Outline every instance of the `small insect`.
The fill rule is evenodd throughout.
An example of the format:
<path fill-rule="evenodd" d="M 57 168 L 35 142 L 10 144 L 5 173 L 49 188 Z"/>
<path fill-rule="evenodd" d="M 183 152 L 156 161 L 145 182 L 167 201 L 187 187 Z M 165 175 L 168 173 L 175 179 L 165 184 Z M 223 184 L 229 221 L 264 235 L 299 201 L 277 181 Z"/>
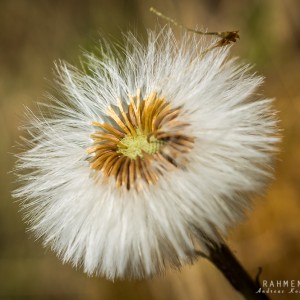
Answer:
<path fill-rule="evenodd" d="M 234 43 L 240 38 L 238 32 L 240 31 L 234 31 L 214 32 L 206 32 L 193 29 L 189 28 L 182 24 L 167 16 L 155 9 L 156 8 L 150 7 L 150 12 L 154 13 L 154 14 L 163 19 L 178 27 L 186 30 L 190 32 L 192 32 L 203 35 L 207 35 L 216 36 L 220 38 L 217 42 L 203 52 L 202 55 L 215 48 L 225 46 L 231 43 Z"/>

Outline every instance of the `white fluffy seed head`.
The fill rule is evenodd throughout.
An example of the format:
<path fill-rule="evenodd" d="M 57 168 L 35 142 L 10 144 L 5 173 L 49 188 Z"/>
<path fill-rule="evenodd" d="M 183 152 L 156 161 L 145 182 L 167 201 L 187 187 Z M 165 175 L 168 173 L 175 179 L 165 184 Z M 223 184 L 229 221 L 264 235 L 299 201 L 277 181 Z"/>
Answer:
<path fill-rule="evenodd" d="M 194 260 L 196 244 L 205 245 L 206 238 L 218 241 L 217 232 L 223 234 L 243 217 L 246 208 L 251 207 L 251 196 L 262 192 L 271 175 L 272 154 L 278 140 L 276 136 L 276 117 L 270 100 L 257 95 L 256 91 L 263 79 L 251 73 L 248 66 L 238 64 L 236 59 L 228 59 L 229 47 L 215 48 L 204 55 L 200 54 L 215 41 L 206 41 L 200 36 L 186 33 L 177 41 L 171 29 L 166 28 L 155 32 L 149 31 L 147 45 L 141 44 L 131 33 L 125 36 L 127 44 L 124 59 L 107 46 L 100 48 L 101 59 L 91 54 L 86 54 L 86 71 L 81 71 L 63 62 L 57 64 L 57 83 L 59 97 L 49 96 L 50 104 L 44 105 L 36 115 L 30 113 L 30 124 L 26 127 L 29 135 L 26 141 L 29 149 L 19 155 L 17 170 L 22 186 L 14 193 L 22 202 L 23 210 L 33 232 L 57 253 L 64 262 L 70 262 L 75 266 L 82 266 L 85 272 L 91 275 L 100 275 L 111 279 L 128 277 L 137 278 L 151 276 L 164 270 L 166 266 L 177 267 Z M 103 155 L 101 151 L 87 151 L 90 147 L 109 144 L 108 140 L 98 140 L 91 138 L 96 130 L 92 123 L 109 124 L 116 129 L 122 131 L 108 112 L 111 107 L 129 129 L 130 125 L 122 118 L 119 98 L 126 114 L 132 98 L 139 93 L 142 101 L 153 93 L 165 101 L 171 109 L 180 108 L 180 114 L 170 123 L 166 122 L 159 127 L 159 133 L 146 132 L 161 138 L 162 145 L 153 152 L 138 156 L 141 161 L 150 160 L 145 165 L 146 170 L 134 163 L 134 172 L 128 167 L 117 184 L 118 176 L 105 175 L 105 170 L 112 173 L 108 167 L 91 168 L 93 157 Z M 181 143 L 172 137 L 180 132 L 180 136 L 193 138 L 192 146 L 186 152 L 170 147 L 171 143 Z M 167 168 L 167 161 L 156 158 L 160 150 L 174 168 Z M 130 122 L 137 128 L 138 109 L 135 101 L 136 110 Z M 131 189 L 128 185 L 130 174 L 136 177 Z M 174 128 L 174 122 L 185 122 L 186 125 Z M 157 176 L 157 181 L 150 180 L 146 175 Z M 51 114 L 45 114 L 42 110 L 50 110 Z M 113 143 L 119 143 L 121 138 L 117 138 Z"/>

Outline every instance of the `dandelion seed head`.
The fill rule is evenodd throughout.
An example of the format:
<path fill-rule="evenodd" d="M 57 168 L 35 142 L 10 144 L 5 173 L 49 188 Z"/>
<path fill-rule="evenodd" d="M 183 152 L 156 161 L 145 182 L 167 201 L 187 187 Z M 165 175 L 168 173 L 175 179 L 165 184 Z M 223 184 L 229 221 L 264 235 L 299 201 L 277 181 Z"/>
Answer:
<path fill-rule="evenodd" d="M 262 78 L 251 73 L 249 66 L 240 65 L 236 59 L 229 58 L 230 46 L 215 48 L 201 56 L 215 41 L 186 32 L 177 40 L 169 27 L 160 30 L 148 32 L 148 44 L 143 44 L 131 34 L 126 34 L 125 58 L 113 54 L 112 48 L 103 42 L 100 48 L 101 58 L 86 53 L 86 73 L 63 62 L 57 64 L 57 97 L 51 96 L 43 107 L 51 111 L 51 117 L 44 113 L 41 106 L 37 114 L 29 112 L 28 138 L 24 140 L 29 149 L 20 154 L 16 169 L 22 186 L 13 194 L 22 201 L 22 207 L 31 230 L 65 262 L 69 262 L 90 275 L 100 275 L 110 279 L 119 278 L 145 278 L 162 272 L 168 267 L 177 268 L 196 259 L 195 247 L 205 247 L 206 238 L 219 242 L 219 234 L 226 235 L 228 229 L 244 218 L 245 212 L 252 204 L 252 196 L 263 192 L 272 175 L 273 154 L 278 141 L 276 115 L 272 106 L 272 101 L 257 94 L 257 88 L 262 84 Z"/>

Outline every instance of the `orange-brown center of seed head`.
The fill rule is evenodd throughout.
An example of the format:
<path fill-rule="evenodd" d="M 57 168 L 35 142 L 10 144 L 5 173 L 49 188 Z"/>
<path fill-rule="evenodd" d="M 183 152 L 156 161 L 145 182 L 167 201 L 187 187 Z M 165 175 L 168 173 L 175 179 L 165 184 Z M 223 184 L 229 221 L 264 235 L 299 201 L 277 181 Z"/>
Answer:
<path fill-rule="evenodd" d="M 128 190 L 134 188 L 139 189 L 143 181 L 149 184 L 155 184 L 160 176 L 165 172 L 184 167 L 187 161 L 186 153 L 192 149 L 194 144 L 194 138 L 185 134 L 188 123 L 180 121 L 181 107 L 173 108 L 164 98 L 160 97 L 155 93 L 151 93 L 148 97 L 142 99 L 138 90 L 136 97 L 129 96 L 130 102 L 125 111 L 122 102 L 118 98 L 118 107 L 115 109 L 109 106 L 108 113 L 108 117 L 111 122 L 105 123 L 92 122 L 92 125 L 96 127 L 95 133 L 90 136 L 93 140 L 93 145 L 86 150 L 90 155 L 90 168 L 102 172 L 107 177 L 112 175 L 115 179 L 117 187 L 125 186 Z"/>

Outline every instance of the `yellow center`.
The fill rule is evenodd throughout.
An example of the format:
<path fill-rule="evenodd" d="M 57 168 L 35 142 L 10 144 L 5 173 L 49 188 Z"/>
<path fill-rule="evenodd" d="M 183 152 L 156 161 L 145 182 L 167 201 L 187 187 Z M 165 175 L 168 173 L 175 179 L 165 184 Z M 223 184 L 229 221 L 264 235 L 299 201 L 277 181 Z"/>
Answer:
<path fill-rule="evenodd" d="M 118 152 L 123 154 L 131 159 L 136 159 L 137 157 L 138 156 L 143 157 L 143 151 L 151 155 L 152 155 L 158 152 L 160 147 L 163 143 L 163 141 L 160 141 L 153 136 L 151 136 L 148 140 L 146 135 L 140 133 L 140 130 L 136 129 L 137 135 L 135 136 L 130 135 L 126 135 L 120 142 L 128 148 L 120 147 L 118 147 Z"/>

